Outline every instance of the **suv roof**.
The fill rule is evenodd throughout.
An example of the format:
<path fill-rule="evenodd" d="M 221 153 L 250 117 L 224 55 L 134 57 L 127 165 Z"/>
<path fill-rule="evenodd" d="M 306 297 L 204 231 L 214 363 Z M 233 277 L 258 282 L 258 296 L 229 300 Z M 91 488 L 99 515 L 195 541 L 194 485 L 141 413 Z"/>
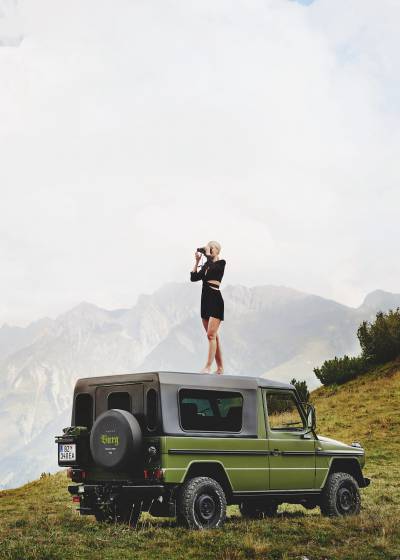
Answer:
<path fill-rule="evenodd" d="M 216 387 L 220 388 L 253 389 L 260 387 L 284 389 L 294 389 L 293 385 L 260 377 L 223 374 L 224 375 L 211 375 L 198 373 L 194 373 L 170 371 L 155 371 L 151 372 L 146 372 L 126 374 L 117 374 L 85 378 L 81 378 L 77 380 L 77 386 L 81 392 L 90 386 L 128 383 L 138 381 L 149 381 L 158 379 L 161 384 L 175 385 L 179 386 L 183 384 L 199 387 L 209 388 Z"/>

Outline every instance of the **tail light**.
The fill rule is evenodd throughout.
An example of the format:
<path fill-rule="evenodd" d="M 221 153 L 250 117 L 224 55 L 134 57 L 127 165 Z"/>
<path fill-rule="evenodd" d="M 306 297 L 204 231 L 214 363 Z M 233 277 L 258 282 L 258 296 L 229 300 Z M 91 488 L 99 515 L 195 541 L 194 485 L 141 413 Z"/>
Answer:
<path fill-rule="evenodd" d="M 86 476 L 86 471 L 79 469 L 75 469 L 71 467 L 67 469 L 67 478 L 70 478 L 72 481 L 77 482 L 81 482 L 85 480 Z"/>
<path fill-rule="evenodd" d="M 145 469 L 143 472 L 144 479 L 147 480 L 162 480 L 163 478 L 163 470 L 159 468 L 155 468 L 157 469 L 151 470 Z"/>
<path fill-rule="evenodd" d="M 153 475 L 154 479 L 158 480 L 162 480 L 163 478 L 163 470 L 159 468 L 158 468 L 154 470 Z"/>
<path fill-rule="evenodd" d="M 80 503 L 80 496 L 73 496 L 72 499 L 73 502 L 76 503 Z"/>

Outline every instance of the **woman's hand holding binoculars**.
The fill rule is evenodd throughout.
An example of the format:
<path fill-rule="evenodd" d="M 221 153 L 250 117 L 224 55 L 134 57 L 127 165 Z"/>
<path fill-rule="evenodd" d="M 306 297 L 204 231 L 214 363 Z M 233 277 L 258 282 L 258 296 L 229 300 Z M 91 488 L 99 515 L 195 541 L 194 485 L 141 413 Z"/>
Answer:
<path fill-rule="evenodd" d="M 196 264 L 198 264 L 203 254 L 207 259 L 208 260 L 212 259 L 212 251 L 209 245 L 206 245 L 206 246 L 198 248 L 197 249 L 195 253 L 195 256 Z"/>
<path fill-rule="evenodd" d="M 212 256 L 212 252 L 210 247 L 207 243 L 207 245 L 203 247 L 197 248 L 197 253 L 198 253 L 202 254 L 206 256 Z"/>

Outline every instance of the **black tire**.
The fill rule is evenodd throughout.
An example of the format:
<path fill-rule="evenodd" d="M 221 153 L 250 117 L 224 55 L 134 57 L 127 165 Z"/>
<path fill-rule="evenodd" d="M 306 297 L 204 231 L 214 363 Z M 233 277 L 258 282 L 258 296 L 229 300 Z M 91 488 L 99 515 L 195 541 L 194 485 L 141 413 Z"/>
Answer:
<path fill-rule="evenodd" d="M 92 428 L 90 436 L 90 450 L 95 463 L 99 466 L 110 471 L 139 470 L 142 465 L 142 434 L 141 429 L 137 420 L 132 414 L 126 411 L 118 409 L 111 409 L 100 415 L 96 420 Z"/>
<path fill-rule="evenodd" d="M 351 474 L 340 472 L 329 475 L 323 490 L 321 500 L 320 506 L 322 514 L 328 516 L 335 516 L 356 515 L 360 512 L 361 504 L 361 498 L 357 482 Z"/>
<path fill-rule="evenodd" d="M 196 477 L 186 481 L 181 488 L 178 500 L 177 509 L 177 522 L 191 529 L 209 529 L 223 526 L 226 516 L 226 499 L 224 491 L 218 482 L 211 478 L 207 477 Z"/>
<path fill-rule="evenodd" d="M 262 519 L 266 517 L 274 517 L 277 513 L 278 508 L 278 504 L 273 502 L 267 504 L 265 503 L 260 503 L 242 502 L 239 506 L 240 511 L 242 516 L 246 518 L 253 519 Z"/>

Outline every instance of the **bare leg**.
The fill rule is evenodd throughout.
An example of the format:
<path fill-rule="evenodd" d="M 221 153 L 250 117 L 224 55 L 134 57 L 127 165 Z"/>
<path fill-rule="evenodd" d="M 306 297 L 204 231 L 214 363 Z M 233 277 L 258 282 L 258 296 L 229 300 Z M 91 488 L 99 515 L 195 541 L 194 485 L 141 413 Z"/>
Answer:
<path fill-rule="evenodd" d="M 217 346 L 215 355 L 215 359 L 217 366 L 217 370 L 213 373 L 222 374 L 223 374 L 224 370 L 221 344 L 219 335 L 217 333 L 216 338 Z"/>
<path fill-rule="evenodd" d="M 207 334 L 208 329 L 209 319 L 203 319 L 202 317 L 202 321 L 204 328 Z M 205 367 L 202 371 L 201 369 L 201 373 L 210 373 L 209 368 L 207 372 Z"/>
<path fill-rule="evenodd" d="M 211 365 L 214 360 L 216 352 L 217 346 L 217 342 L 216 338 L 218 329 L 221 321 L 219 319 L 212 317 L 209 318 L 207 333 L 207 337 L 209 341 L 209 348 L 207 362 L 202 371 L 202 373 L 210 373 Z"/>

